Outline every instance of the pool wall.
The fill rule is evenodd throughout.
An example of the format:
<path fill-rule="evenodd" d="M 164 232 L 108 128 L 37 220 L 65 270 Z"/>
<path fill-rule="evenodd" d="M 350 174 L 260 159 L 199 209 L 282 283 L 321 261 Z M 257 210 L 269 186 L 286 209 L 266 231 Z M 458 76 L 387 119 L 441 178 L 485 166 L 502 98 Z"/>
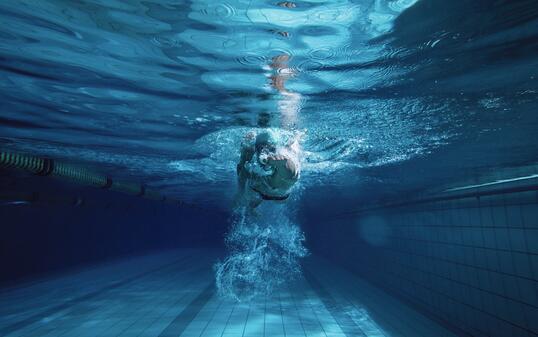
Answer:
<path fill-rule="evenodd" d="M 538 336 L 538 232 L 538 192 L 532 189 L 534 180 L 524 182 L 532 187 L 529 191 L 420 202 L 416 204 L 408 202 L 404 205 L 381 208 L 319 220 L 305 221 L 309 248 L 314 252 L 325 256 L 410 304 L 462 336 Z M 505 191 L 511 188 L 522 189 L 522 182 L 502 185 Z M 472 189 L 475 191 L 494 191 L 494 187 Z"/>
<path fill-rule="evenodd" d="M 222 237 L 227 224 L 227 215 L 205 209 L 184 205 L 172 204 L 74 184 L 57 179 L 15 174 L 11 172 L 5 172 L 0 178 L 0 214 L 1 218 L 0 251 L 0 262 L 2 266 L 0 285 L 18 284 L 26 278 L 30 279 L 41 274 L 47 275 L 56 270 L 61 271 L 67 268 L 82 267 L 86 264 L 125 256 L 143 254 L 152 250 L 174 249 L 178 247 L 222 247 Z M 23 204 L 20 200 L 30 195 L 35 196 L 32 202 Z"/>

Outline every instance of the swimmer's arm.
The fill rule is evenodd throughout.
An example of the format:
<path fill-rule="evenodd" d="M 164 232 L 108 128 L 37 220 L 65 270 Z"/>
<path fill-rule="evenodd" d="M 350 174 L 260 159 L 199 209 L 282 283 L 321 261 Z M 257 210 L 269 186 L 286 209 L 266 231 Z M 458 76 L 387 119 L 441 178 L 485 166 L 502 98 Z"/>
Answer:
<path fill-rule="evenodd" d="M 251 160 L 253 156 L 255 151 L 254 147 L 252 143 L 256 136 L 255 132 L 251 131 L 246 134 L 241 144 L 241 149 L 240 158 L 239 162 L 237 166 L 237 170 L 238 174 L 246 174 L 245 164 Z"/>
<path fill-rule="evenodd" d="M 241 150 L 239 163 L 237 165 L 236 170 L 237 168 L 239 190 L 243 191 L 247 180 L 251 175 L 249 171 L 244 165 L 249 162 L 252 158 L 254 154 L 255 150 L 253 144 L 252 146 L 252 141 L 256 136 L 255 132 L 251 132 L 247 133 L 244 138 L 241 144 Z"/>
<path fill-rule="evenodd" d="M 238 184 L 238 188 L 237 193 L 235 197 L 234 203 L 235 207 L 239 206 L 241 203 L 241 201 L 245 192 L 245 189 L 248 177 L 248 173 L 245 167 L 245 160 L 242 155 L 239 163 L 237 166 Z"/>
<path fill-rule="evenodd" d="M 288 143 L 286 146 L 290 151 L 297 155 L 300 153 L 300 143 L 302 139 L 304 136 L 304 132 L 296 132 L 294 136 Z"/>
<path fill-rule="evenodd" d="M 283 178 L 292 179 L 297 179 L 299 176 L 299 168 L 296 162 L 290 158 L 286 156 L 277 154 L 272 156 L 268 157 L 267 162 L 269 165 L 275 168 L 273 176 L 278 175 L 282 176 Z"/>
<path fill-rule="evenodd" d="M 240 161 L 237 166 L 238 182 L 238 186 L 240 191 L 243 191 L 247 180 L 249 176 L 250 176 L 248 171 L 245 167 L 245 163 L 248 161 L 241 157 Z"/>

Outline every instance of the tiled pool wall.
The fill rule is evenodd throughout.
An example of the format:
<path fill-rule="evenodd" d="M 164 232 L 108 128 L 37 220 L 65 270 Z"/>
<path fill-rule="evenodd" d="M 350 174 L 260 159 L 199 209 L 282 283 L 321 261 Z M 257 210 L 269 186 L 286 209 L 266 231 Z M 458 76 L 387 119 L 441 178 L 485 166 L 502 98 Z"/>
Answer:
<path fill-rule="evenodd" d="M 201 209 L 149 200 L 104 190 L 65 183 L 61 181 L 39 177 L 24 177 L 11 183 L 9 177 L 0 177 L 0 222 L 2 226 L 0 238 L 0 263 L 2 270 L 0 277 L 0 285 L 16 283 L 20 280 L 55 271 L 122 256 L 143 254 L 147 251 L 197 246 L 217 246 L 221 241 L 226 222 L 226 215 Z M 35 194 L 37 200 L 31 203 L 11 204 L 12 200 L 17 202 L 17 193 L 23 195 L 30 193 Z M 74 205 L 77 196 L 83 197 L 84 202 Z"/>
<path fill-rule="evenodd" d="M 312 226 L 306 226 L 308 245 L 312 251 L 326 256 L 401 299 L 463 336 L 517 337 L 538 336 L 538 191 L 523 192 L 466 198 L 379 209 L 333 219 Z"/>

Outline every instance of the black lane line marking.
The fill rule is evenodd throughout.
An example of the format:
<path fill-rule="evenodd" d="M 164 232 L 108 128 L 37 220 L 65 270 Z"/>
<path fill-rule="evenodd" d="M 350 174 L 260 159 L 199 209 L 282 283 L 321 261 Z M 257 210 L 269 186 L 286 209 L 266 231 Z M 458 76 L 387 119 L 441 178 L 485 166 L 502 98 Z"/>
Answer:
<path fill-rule="evenodd" d="M 172 322 L 160 333 L 158 337 L 177 337 L 181 335 L 187 327 L 197 315 L 200 311 L 207 303 L 213 295 L 215 291 L 215 286 L 212 281 L 200 294 L 190 302 L 184 310 L 180 312 Z"/>
<path fill-rule="evenodd" d="M 303 268 L 303 275 L 314 291 L 316 292 L 326 308 L 333 317 L 345 335 L 347 337 L 367 336 L 357 324 L 355 323 L 350 315 L 344 311 L 338 303 L 322 285 L 310 272 Z"/>
<path fill-rule="evenodd" d="M 82 302 L 98 296 L 106 292 L 125 285 L 155 272 L 160 271 L 186 260 L 186 257 L 181 258 L 170 263 L 133 276 L 123 280 L 114 282 L 100 289 L 75 298 L 30 316 L 22 320 L 13 323 L 0 329 L 0 336 L 3 336 L 23 328 L 31 324 L 41 320 L 58 312 L 69 308 Z"/>

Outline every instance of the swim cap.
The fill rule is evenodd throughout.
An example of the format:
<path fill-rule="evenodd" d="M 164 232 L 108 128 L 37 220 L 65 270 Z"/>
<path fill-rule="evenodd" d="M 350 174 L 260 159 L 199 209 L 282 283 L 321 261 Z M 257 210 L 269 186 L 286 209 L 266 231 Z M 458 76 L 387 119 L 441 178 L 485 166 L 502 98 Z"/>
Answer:
<path fill-rule="evenodd" d="M 266 130 L 257 135 L 256 140 L 255 147 L 256 145 L 256 150 L 259 151 L 264 147 L 266 147 L 266 146 L 275 148 L 277 144 L 277 138 L 273 130 Z"/>

